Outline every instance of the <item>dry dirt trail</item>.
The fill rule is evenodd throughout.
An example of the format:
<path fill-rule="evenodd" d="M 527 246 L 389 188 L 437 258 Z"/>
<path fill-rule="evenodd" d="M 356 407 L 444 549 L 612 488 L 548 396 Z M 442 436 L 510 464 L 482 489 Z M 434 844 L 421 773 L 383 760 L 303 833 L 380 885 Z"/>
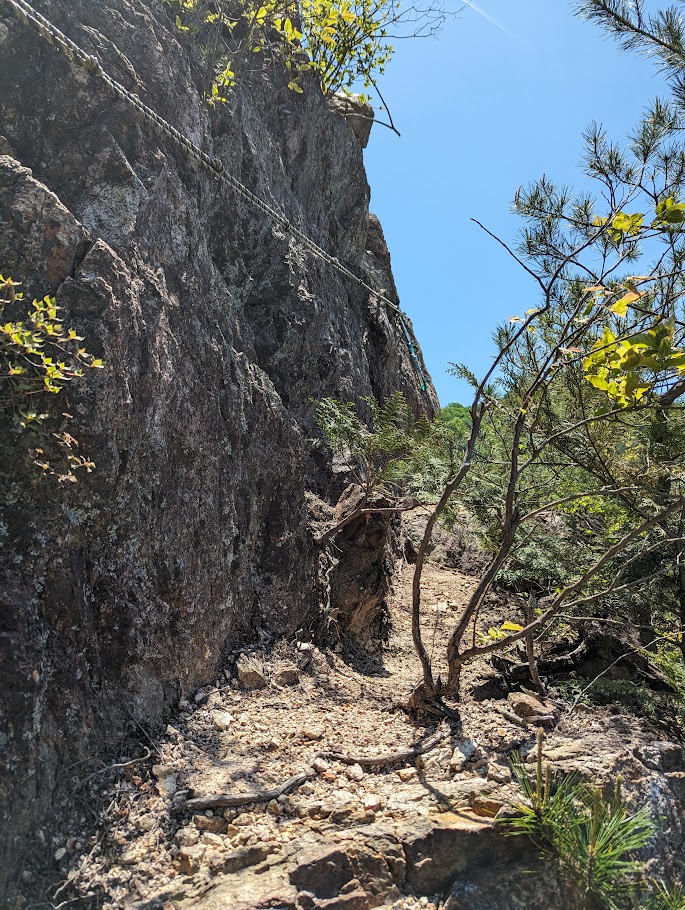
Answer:
<path fill-rule="evenodd" d="M 363 910 L 374 907 L 443 907 L 447 910 L 568 906 L 553 875 L 521 876 L 538 862 L 519 839 L 504 837 L 492 817 L 518 796 L 505 754 L 516 747 L 525 753 L 532 747 L 535 729 L 504 718 L 503 709 L 525 716 L 531 699 L 517 694 L 507 700 L 465 697 L 460 718 L 437 747 L 419 758 L 372 767 L 327 759 L 308 764 L 315 752 L 330 750 L 370 757 L 396 752 L 431 737 L 438 729 L 438 718 L 413 719 L 402 707 L 419 676 L 410 631 L 410 566 L 398 580 L 391 607 L 393 625 L 388 646 L 367 667 L 304 643 L 291 643 L 265 656 L 240 660 L 236 669 L 182 702 L 160 739 L 147 739 L 150 759 L 76 783 L 79 805 L 101 810 L 101 822 L 87 833 L 87 813 L 70 822 L 52 848 L 64 883 L 49 905 L 156 910 Z M 601 711 L 570 715 L 565 704 L 550 698 L 545 708 L 557 718 L 548 731 L 546 750 L 561 768 L 576 767 L 594 778 L 609 780 L 619 768 L 631 783 L 656 775 L 639 755 L 653 737 L 630 720 Z M 430 564 L 425 571 L 425 641 L 438 657 L 443 651 L 453 615 L 475 583 L 475 578 Z M 184 799 L 272 789 L 309 768 L 310 779 L 277 799 L 230 808 L 173 812 Z M 471 671 L 470 689 L 486 668 Z M 497 603 L 482 620 L 487 627 Z M 683 833 L 673 828 L 674 841 Z"/>

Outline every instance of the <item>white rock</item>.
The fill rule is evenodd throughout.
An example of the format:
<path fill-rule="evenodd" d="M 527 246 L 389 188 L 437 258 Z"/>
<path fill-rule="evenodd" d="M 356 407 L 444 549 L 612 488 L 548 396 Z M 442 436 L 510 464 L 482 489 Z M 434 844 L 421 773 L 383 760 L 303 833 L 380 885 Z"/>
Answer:
<path fill-rule="evenodd" d="M 373 793 L 367 793 L 364 797 L 363 805 L 365 810 L 376 812 L 381 810 L 383 804 L 380 795 Z"/>
<path fill-rule="evenodd" d="M 223 710 L 214 710 L 211 714 L 212 721 L 217 730 L 222 731 L 227 731 L 233 723 L 234 718 L 230 712 Z"/>
<path fill-rule="evenodd" d="M 322 774 L 330 769 L 330 765 L 323 759 L 319 757 L 315 759 L 311 764 L 311 766 L 317 773 Z"/>
<path fill-rule="evenodd" d="M 358 782 L 362 781 L 364 777 L 364 772 L 362 768 L 359 764 L 355 764 L 350 766 L 346 769 L 346 775 L 350 780 Z"/>
<path fill-rule="evenodd" d="M 61 847 L 55 852 L 54 857 L 57 862 L 61 861 L 67 854 L 67 850 L 63 847 Z"/>
<path fill-rule="evenodd" d="M 467 738 L 459 744 L 455 749 L 450 760 L 450 768 L 454 771 L 461 771 L 465 766 L 475 755 L 478 749 L 478 745 L 473 739 Z"/>

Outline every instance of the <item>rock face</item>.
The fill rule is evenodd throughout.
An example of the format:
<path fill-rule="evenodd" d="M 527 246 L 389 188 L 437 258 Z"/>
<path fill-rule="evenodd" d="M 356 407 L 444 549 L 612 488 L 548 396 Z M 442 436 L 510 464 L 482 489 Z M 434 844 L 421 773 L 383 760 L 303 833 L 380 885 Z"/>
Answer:
<path fill-rule="evenodd" d="M 318 558 L 311 536 L 305 494 L 330 495 L 328 466 L 306 441 L 312 434 L 310 398 L 332 395 L 343 400 L 402 389 L 418 412 L 437 406 L 432 387 L 422 393 L 397 319 L 204 172 L 185 153 L 0 5 L 0 272 L 24 282 L 26 297 L 55 294 L 66 323 L 77 328 L 107 368 L 63 392 L 57 410 L 74 416 L 68 428 L 98 467 L 75 486 L 37 476 L 27 442 L 4 424 L 0 438 L 4 493 L 0 518 L 1 621 L 0 652 L 0 819 L 0 896 L 8 887 L 30 831 L 36 833 L 57 795 L 60 769 L 114 743 L 130 721 L 147 722 L 212 676 L 229 646 L 306 628 L 317 630 L 322 597 Z M 192 49 L 181 45 L 158 0 L 36 0 L 35 6 L 91 54 L 97 54 L 106 70 L 339 259 L 394 294 L 388 255 L 379 225 L 368 213 L 369 194 L 358 140 L 344 119 L 328 110 L 314 83 L 298 96 L 274 73 L 241 84 L 230 104 L 210 114 L 192 77 Z"/>

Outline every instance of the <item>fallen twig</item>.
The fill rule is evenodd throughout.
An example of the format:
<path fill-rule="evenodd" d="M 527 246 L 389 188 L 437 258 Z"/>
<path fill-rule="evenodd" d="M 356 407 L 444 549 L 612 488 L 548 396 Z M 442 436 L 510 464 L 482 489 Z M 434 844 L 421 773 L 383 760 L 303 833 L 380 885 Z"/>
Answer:
<path fill-rule="evenodd" d="M 403 761 L 408 761 L 434 749 L 448 736 L 450 731 L 448 727 L 441 727 L 435 734 L 423 742 L 404 750 L 377 756 L 369 756 L 353 755 L 326 750 L 317 752 L 313 755 L 310 764 L 317 758 L 328 759 L 350 765 L 357 764 L 361 766 L 376 767 Z"/>
<path fill-rule="evenodd" d="M 538 726 L 544 723 L 550 723 L 556 720 L 555 715 L 534 715 L 527 718 L 523 718 L 509 710 L 505 708 L 497 708 L 498 712 L 507 720 L 523 728 L 531 726 Z"/>
<path fill-rule="evenodd" d="M 100 775 L 112 770 L 120 769 L 132 766 L 150 758 L 152 753 L 150 748 L 144 746 L 145 754 L 135 759 L 125 762 L 112 764 L 96 771 L 89 775 L 78 783 L 74 789 L 78 790 L 91 780 Z"/>
<path fill-rule="evenodd" d="M 407 749 L 376 756 L 352 755 L 331 750 L 319 750 L 311 756 L 308 769 L 292 777 L 279 786 L 270 790 L 250 791 L 238 794 L 221 794 L 189 799 L 180 803 L 171 810 L 173 816 L 188 811 L 194 812 L 215 808 L 233 808 L 251 803 L 261 803 L 268 802 L 292 791 L 308 780 L 316 776 L 312 763 L 317 759 L 327 759 L 351 765 L 356 764 L 368 767 L 376 767 L 410 760 L 426 753 L 437 747 L 450 733 L 449 727 L 444 726 L 426 740 Z"/>
<path fill-rule="evenodd" d="M 268 802 L 291 791 L 316 775 L 316 771 L 312 767 L 290 778 L 279 786 L 270 790 L 253 791 L 237 794 L 222 794 L 196 798 L 184 801 L 170 811 L 175 815 L 187 811 L 203 811 L 207 809 L 222 807 L 231 808 L 252 803 Z"/>

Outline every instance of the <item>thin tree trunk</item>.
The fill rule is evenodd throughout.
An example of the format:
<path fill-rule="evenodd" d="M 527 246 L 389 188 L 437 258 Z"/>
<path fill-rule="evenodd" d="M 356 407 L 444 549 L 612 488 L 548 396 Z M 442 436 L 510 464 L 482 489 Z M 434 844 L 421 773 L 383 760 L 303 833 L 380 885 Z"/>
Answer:
<path fill-rule="evenodd" d="M 676 573 L 678 588 L 680 628 L 685 630 L 685 545 L 682 539 L 678 539 L 675 544 L 676 550 Z M 678 538 L 682 538 L 685 530 L 685 503 L 681 511 L 678 534 Z M 681 630 L 680 638 L 680 647 L 683 661 L 685 664 L 685 634 Z"/>
<path fill-rule="evenodd" d="M 544 694 L 544 687 L 540 679 L 537 667 L 534 648 L 534 637 L 532 632 L 528 632 L 525 639 L 527 658 L 532 681 L 536 689 L 539 694 Z M 531 590 L 527 605 L 527 625 L 532 624 L 534 617 L 534 611 L 537 604 L 537 598 Z"/>

